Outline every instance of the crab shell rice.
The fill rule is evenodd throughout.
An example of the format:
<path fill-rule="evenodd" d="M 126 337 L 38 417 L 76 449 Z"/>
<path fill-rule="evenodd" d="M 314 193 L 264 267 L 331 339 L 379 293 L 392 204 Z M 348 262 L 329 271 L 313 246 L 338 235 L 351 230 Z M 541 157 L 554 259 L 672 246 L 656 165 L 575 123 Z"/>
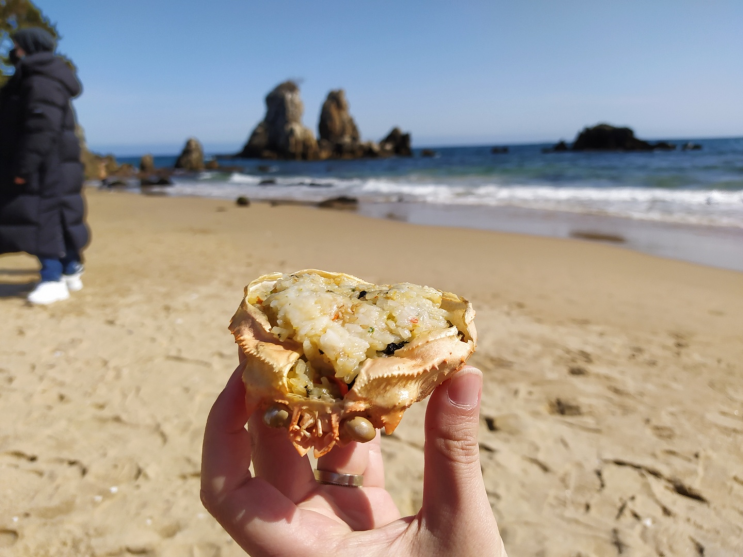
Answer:
<path fill-rule="evenodd" d="M 407 408 L 425 397 L 463 365 L 476 347 L 475 312 L 468 301 L 454 294 L 412 284 L 375 285 L 350 275 L 316 270 L 304 270 L 291 274 L 273 273 L 259 277 L 245 288 L 245 296 L 229 326 L 244 356 L 241 365 L 248 403 L 262 412 L 277 408 L 286 410 L 290 440 L 302 456 L 312 447 L 318 457 L 330 451 L 335 444 L 348 440 L 341 425 L 357 415 L 392 434 Z"/>

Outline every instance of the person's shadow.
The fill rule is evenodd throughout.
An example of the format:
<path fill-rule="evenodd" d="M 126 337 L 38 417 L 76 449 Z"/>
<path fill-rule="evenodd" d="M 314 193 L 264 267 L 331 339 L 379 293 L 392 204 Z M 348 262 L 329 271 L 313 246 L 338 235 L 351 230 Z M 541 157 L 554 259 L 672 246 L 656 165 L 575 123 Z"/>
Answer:
<path fill-rule="evenodd" d="M 3 279 L 7 276 L 23 276 L 34 275 L 38 273 L 37 269 L 4 269 L 0 268 L 0 298 L 25 298 L 31 292 L 38 282 L 37 278 L 28 280 L 25 282 L 16 282 L 6 283 Z"/>

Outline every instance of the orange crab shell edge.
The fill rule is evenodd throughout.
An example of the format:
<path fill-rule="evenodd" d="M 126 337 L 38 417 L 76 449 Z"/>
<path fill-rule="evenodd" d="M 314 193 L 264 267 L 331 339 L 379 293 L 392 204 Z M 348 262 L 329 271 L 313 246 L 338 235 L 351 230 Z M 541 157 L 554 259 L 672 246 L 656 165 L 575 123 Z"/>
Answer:
<path fill-rule="evenodd" d="M 278 280 L 284 274 L 272 273 L 258 278 L 245 287 L 244 297 L 229 326 L 244 357 L 240 365 L 246 390 L 246 403 L 261 412 L 274 403 L 288 408 L 292 416 L 287 430 L 290 440 L 302 456 L 312 447 L 316 458 L 326 454 L 337 444 L 341 443 L 340 424 L 344 419 L 362 415 L 377 429 L 384 427 L 387 434 L 391 434 L 399 423 L 405 410 L 413 404 L 429 396 L 434 389 L 461 368 L 476 348 L 477 335 L 474 323 L 475 312 L 470 302 L 452 293 L 442 292 L 442 307 L 451 313 L 452 321 L 464 338 L 439 333 L 416 339 L 386 358 L 372 358 L 364 361 L 352 387 L 342 400 L 331 403 L 298 396 L 288 392 L 287 375 L 302 354 L 301 344 L 290 340 L 282 341 L 270 332 L 271 326 L 264 313 L 247 302 L 252 289 L 265 282 Z M 304 270 L 292 274 L 297 275 L 312 273 L 328 278 L 342 277 L 346 282 L 369 283 L 351 275 L 315 270 Z"/>

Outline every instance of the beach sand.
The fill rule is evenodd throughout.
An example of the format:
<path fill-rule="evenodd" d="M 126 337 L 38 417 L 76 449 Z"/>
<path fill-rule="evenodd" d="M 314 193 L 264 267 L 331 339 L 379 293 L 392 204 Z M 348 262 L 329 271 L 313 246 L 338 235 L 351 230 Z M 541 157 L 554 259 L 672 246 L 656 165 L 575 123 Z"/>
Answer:
<path fill-rule="evenodd" d="M 24 255 L 0 256 L 0 550 L 0 555 L 27 556 L 158 555 L 167 556 L 230 556 L 242 553 L 202 507 L 199 500 L 200 447 L 206 414 L 237 362 L 236 349 L 226 325 L 240 301 L 243 286 L 262 273 L 312 267 L 347 272 L 375 282 L 411 281 L 455 292 L 473 300 L 481 341 L 472 361 L 485 375 L 480 436 L 483 477 L 510 556 L 738 556 L 743 554 L 743 274 L 668 260 L 591 242 L 409 224 L 363 217 L 351 212 L 256 204 L 244 209 L 220 200 L 154 197 L 87 190 L 92 231 L 83 291 L 48 308 L 26 306 L 24 297 L 36 279 L 37 262 Z M 388 487 L 403 513 L 415 514 L 421 502 L 424 403 L 409 409 L 395 435 L 383 439 Z"/>

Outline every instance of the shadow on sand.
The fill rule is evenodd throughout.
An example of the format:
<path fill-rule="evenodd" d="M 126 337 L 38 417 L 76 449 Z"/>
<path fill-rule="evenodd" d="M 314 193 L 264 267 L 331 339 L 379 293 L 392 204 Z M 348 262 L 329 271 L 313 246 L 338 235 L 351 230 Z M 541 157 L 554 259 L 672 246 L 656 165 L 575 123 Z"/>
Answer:
<path fill-rule="evenodd" d="M 38 282 L 37 278 L 32 279 L 21 282 L 16 282 L 6 283 L 0 278 L 0 298 L 25 298 L 31 292 Z M 35 269 L 0 269 L 0 277 L 8 276 L 24 276 L 35 275 L 39 272 Z"/>

